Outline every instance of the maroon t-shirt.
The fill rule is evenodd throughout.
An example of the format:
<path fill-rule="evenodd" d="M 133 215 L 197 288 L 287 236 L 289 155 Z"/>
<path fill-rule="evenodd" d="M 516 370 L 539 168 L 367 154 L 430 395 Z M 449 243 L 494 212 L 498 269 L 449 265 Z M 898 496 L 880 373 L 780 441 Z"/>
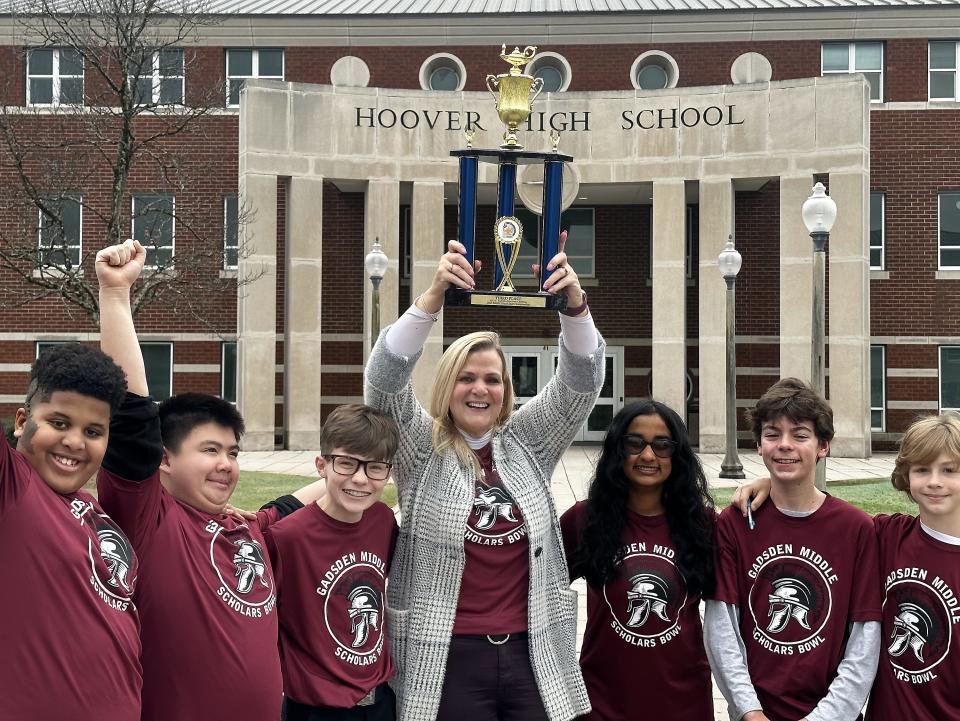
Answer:
<path fill-rule="evenodd" d="M 118 524 L 127 531 L 141 559 L 143 570 L 135 597 L 141 613 L 144 675 L 142 721 L 261 721 L 278 718 L 283 698 L 277 641 L 276 588 L 262 530 L 279 517 L 276 508 L 259 512 L 257 522 L 242 523 L 223 515 L 209 515 L 178 501 L 163 488 L 157 474 L 142 482 L 130 482 L 101 469 L 97 481 L 102 506 L 111 510 Z"/>
<path fill-rule="evenodd" d="M 934 539 L 921 528 L 919 518 L 897 514 L 891 516 L 881 515 L 874 518 L 879 538 L 881 572 L 885 590 L 882 643 L 879 667 L 867 710 L 867 721 L 941 721 L 960 718 L 960 598 L 960 547 Z"/>
<path fill-rule="evenodd" d="M 674 564 L 675 551 L 664 515 L 650 517 L 628 512 L 628 523 L 622 533 L 623 557 L 617 578 L 600 588 L 587 585 L 587 620 L 580 660 L 581 667 L 593 710 L 586 718 L 592 721 L 629 721 L 640 717 L 668 721 L 713 720 L 712 688 L 709 664 L 705 654 L 699 607 L 700 597 L 688 595 L 684 579 Z M 581 501 L 565 512 L 560 521 L 568 563 L 573 556 L 585 521 L 586 502 Z"/>
<path fill-rule="evenodd" d="M 316 706 L 351 707 L 369 691 L 393 675 L 385 625 L 385 582 L 399 530 L 392 509 L 381 503 L 373 504 L 356 524 L 334 520 L 314 503 L 271 526 L 265 534 L 279 592 L 280 651 L 284 694 L 298 703 Z"/>
<path fill-rule="evenodd" d="M 138 612 L 131 598 L 138 576 L 138 559 L 126 537 L 87 492 L 58 495 L 43 480 L 23 456 L 10 448 L 0 426 L 0 563 L 4 581 L 0 599 L 0 721 L 48 721 L 68 718 L 72 721 L 139 721 L 140 713 L 141 668 Z"/>
<path fill-rule="evenodd" d="M 828 495 L 821 507 L 809 516 L 797 518 L 782 513 L 771 503 L 764 504 L 754 515 L 757 527 L 751 531 L 738 509 L 727 507 L 718 520 L 717 560 L 717 589 L 713 598 L 739 607 L 740 631 L 745 645 L 750 676 L 765 714 L 773 721 L 795 721 L 809 713 L 826 694 L 844 654 L 847 628 L 849 623 L 881 620 L 881 589 L 876 535 L 871 517 L 847 503 Z"/>
<path fill-rule="evenodd" d="M 529 543 L 523 517 L 515 501 L 503 484 L 493 464 L 492 446 L 488 444 L 476 452 L 484 472 L 484 479 L 476 481 L 474 507 L 468 518 L 465 533 L 465 562 L 453 633 L 462 635 L 515 633 L 528 630 L 527 614 L 529 575 Z"/>

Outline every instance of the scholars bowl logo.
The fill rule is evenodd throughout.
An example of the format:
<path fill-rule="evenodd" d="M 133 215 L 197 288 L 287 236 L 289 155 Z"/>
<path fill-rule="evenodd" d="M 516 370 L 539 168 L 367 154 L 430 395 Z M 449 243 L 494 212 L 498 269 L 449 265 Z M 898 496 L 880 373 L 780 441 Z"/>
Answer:
<path fill-rule="evenodd" d="M 233 609 L 247 616 L 258 617 L 272 612 L 276 599 L 273 577 L 260 542 L 251 536 L 249 528 L 245 525 L 229 530 L 215 523 L 209 549 L 209 557 L 220 583 L 219 595 Z"/>
<path fill-rule="evenodd" d="M 678 624 L 680 612 L 687 600 L 686 587 L 682 576 L 669 558 L 652 553 L 639 552 L 625 556 L 622 561 L 618 578 L 603 587 L 603 596 L 619 634 L 637 639 L 660 639 L 666 635 L 662 642 L 666 642 Z"/>
<path fill-rule="evenodd" d="M 943 597 L 935 588 L 923 581 L 915 579 L 904 579 L 891 584 L 887 590 L 883 608 L 883 618 L 884 642 L 890 664 L 896 669 L 908 674 L 922 674 L 933 669 L 946 658 L 950 648 L 952 632 L 952 624 L 950 612 Z"/>
<path fill-rule="evenodd" d="M 324 610 L 325 625 L 330 635 L 339 647 L 336 655 L 347 662 L 356 665 L 366 665 L 376 662 L 383 649 L 383 629 L 384 611 L 383 592 L 385 578 L 376 558 L 367 561 L 359 560 L 346 564 L 325 589 Z"/>
<path fill-rule="evenodd" d="M 487 486 L 477 483 L 473 507 L 467 523 L 467 540 L 492 545 L 501 545 L 514 543 L 525 535 L 524 522 L 518 517 L 514 499 L 504 488 L 497 486 Z"/>
<path fill-rule="evenodd" d="M 125 535 L 105 516 L 97 514 L 92 509 L 83 516 L 84 522 L 96 535 L 88 540 L 88 553 L 91 566 L 91 582 L 101 599 L 115 609 L 126 610 L 131 603 L 131 598 L 137 578 L 138 562 L 132 547 Z"/>
<path fill-rule="evenodd" d="M 828 622 L 832 608 L 832 595 L 829 582 L 822 569 L 804 557 L 780 555 L 772 558 L 758 568 L 756 578 L 750 590 L 748 602 L 757 634 L 780 646 L 800 646 L 801 653 L 819 645 L 818 637 Z"/>

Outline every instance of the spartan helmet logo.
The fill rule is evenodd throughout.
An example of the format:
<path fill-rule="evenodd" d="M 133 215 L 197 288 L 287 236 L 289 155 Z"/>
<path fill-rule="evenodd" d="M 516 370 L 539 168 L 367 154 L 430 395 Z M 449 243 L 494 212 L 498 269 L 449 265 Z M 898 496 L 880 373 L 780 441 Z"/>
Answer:
<path fill-rule="evenodd" d="M 513 500 L 502 488 L 496 487 L 483 488 L 478 486 L 474 504 L 474 514 L 480 517 L 474 527 L 478 530 L 487 530 L 493 527 L 498 517 L 516 523 L 517 519 L 514 515 Z"/>
<path fill-rule="evenodd" d="M 257 541 L 250 539 L 239 539 L 231 542 L 237 547 L 233 560 L 236 568 L 235 575 L 238 579 L 236 591 L 245 595 L 253 588 L 254 580 L 258 579 L 262 586 L 269 588 L 269 583 L 265 577 L 266 566 L 262 548 Z"/>
<path fill-rule="evenodd" d="M 785 577 L 773 581 L 773 592 L 768 596 L 769 604 L 768 615 L 771 619 L 767 627 L 768 632 L 777 633 L 785 629 L 792 617 L 805 629 L 810 630 L 808 615 L 811 609 L 811 591 L 801 580 Z"/>
<path fill-rule="evenodd" d="M 670 623 L 667 613 L 667 604 L 669 600 L 668 586 L 661 577 L 648 573 L 641 573 L 634 576 L 629 580 L 633 587 L 627 592 L 627 612 L 631 614 L 625 625 L 633 627 L 642 627 L 649 618 L 651 612 L 664 621 Z"/>
<path fill-rule="evenodd" d="M 131 550 L 125 538 L 113 528 L 105 528 L 97 531 L 100 554 L 111 575 L 107 582 L 111 586 L 122 589 L 128 593 L 131 591 L 127 578 L 131 565 Z"/>
<path fill-rule="evenodd" d="M 893 623 L 894 627 L 891 636 L 891 642 L 888 648 L 889 656 L 898 657 L 904 653 L 908 647 L 912 649 L 914 655 L 919 662 L 924 662 L 923 653 L 923 647 L 930 639 L 933 622 L 926 610 L 914 603 L 907 602 L 899 605 L 899 612 L 894 618 Z"/>
<path fill-rule="evenodd" d="M 353 634 L 352 647 L 357 648 L 363 646 L 369 638 L 370 628 L 379 629 L 379 620 L 381 603 L 379 593 L 369 585 L 361 585 L 352 589 L 347 596 L 350 603 L 348 614 L 351 620 L 351 630 Z"/>

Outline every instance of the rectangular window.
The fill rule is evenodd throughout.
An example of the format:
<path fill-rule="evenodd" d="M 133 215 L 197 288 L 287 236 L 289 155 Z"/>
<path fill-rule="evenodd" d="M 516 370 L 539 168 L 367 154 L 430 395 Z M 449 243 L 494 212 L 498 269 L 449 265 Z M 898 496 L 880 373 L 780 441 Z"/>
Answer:
<path fill-rule="evenodd" d="M 284 74 L 284 57 L 282 49 L 230 49 L 226 51 L 227 99 L 227 106 L 239 106 L 240 93 L 245 79 L 250 78 L 258 78 L 283 80 Z"/>
<path fill-rule="evenodd" d="M 135 94 L 134 102 L 139 105 L 167 105 L 182 104 L 184 97 L 184 54 L 181 48 L 166 48 L 159 51 L 147 54 L 138 68 L 136 75 L 132 75 L 129 79 Z"/>
<path fill-rule="evenodd" d="M 960 100 L 960 83 L 958 79 L 960 67 L 960 41 L 931 41 L 928 45 L 929 67 L 929 100 Z"/>
<path fill-rule="evenodd" d="M 938 215 L 939 221 L 938 233 L 939 241 L 939 262 L 940 268 L 960 268 L 960 192 L 941 192 L 939 196 L 939 211 Z"/>
<path fill-rule="evenodd" d="M 83 60 L 79 52 L 70 48 L 36 48 L 29 50 L 27 58 L 27 105 L 83 104 Z"/>
<path fill-rule="evenodd" d="M 53 266 L 69 270 L 79 266 L 81 253 L 82 225 L 81 196 L 74 194 L 65 194 L 61 196 L 44 199 L 45 210 L 38 210 L 39 217 L 38 228 L 38 267 Z"/>
<path fill-rule="evenodd" d="M 860 73 L 864 74 L 870 85 L 870 102 L 883 102 L 883 44 L 879 42 L 852 42 L 846 43 L 824 42 L 822 46 L 822 75 Z"/>
<path fill-rule="evenodd" d="M 593 277 L 595 273 L 594 251 L 595 243 L 595 213 L 593 208 L 578 208 L 568 208 L 561 214 L 560 229 L 568 232 L 566 251 L 569 261 L 580 277 Z M 523 207 L 517 207 L 513 215 L 520 220 L 523 227 L 523 235 L 518 259 L 511 274 L 512 278 L 533 278 L 531 264 L 540 263 L 540 250 L 542 218 Z"/>
<path fill-rule="evenodd" d="M 884 249 L 885 222 L 884 218 L 885 206 L 885 195 L 881 192 L 870 192 L 870 223 L 869 227 L 870 247 L 870 268 L 874 270 L 883 270 L 885 262 Z"/>
<path fill-rule="evenodd" d="M 38 341 L 36 344 L 36 358 L 39 358 L 40 355 L 48 349 L 61 344 L 70 342 L 72 341 Z"/>
<path fill-rule="evenodd" d="M 175 197 L 169 194 L 141 194 L 132 196 L 132 237 L 140 241 L 147 249 L 146 265 L 152 267 L 166 267 L 170 265 L 174 254 L 175 232 Z"/>
<path fill-rule="evenodd" d="M 939 361 L 940 411 L 951 410 L 960 411 L 960 346 L 941 346 Z"/>
<path fill-rule="evenodd" d="M 878 431 L 884 431 L 885 425 L 885 346 L 874 345 L 870 347 L 870 387 L 871 409 L 871 430 Z"/>
<path fill-rule="evenodd" d="M 221 370 L 221 397 L 225 400 L 236 404 L 237 388 L 237 342 L 223 342 L 222 347 Z"/>
<path fill-rule="evenodd" d="M 140 346 L 144 361 L 149 393 L 155 401 L 159 402 L 170 398 L 172 394 L 173 344 L 168 342 L 142 342 Z"/>
<path fill-rule="evenodd" d="M 239 244 L 238 229 L 239 217 L 238 196 L 234 194 L 229 194 L 224 197 L 224 268 L 230 270 L 238 269 L 239 253 Z"/>

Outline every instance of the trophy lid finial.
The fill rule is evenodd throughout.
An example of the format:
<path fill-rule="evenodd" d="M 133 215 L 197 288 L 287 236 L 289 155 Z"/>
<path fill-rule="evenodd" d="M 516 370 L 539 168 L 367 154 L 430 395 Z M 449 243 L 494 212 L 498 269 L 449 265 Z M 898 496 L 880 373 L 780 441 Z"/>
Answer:
<path fill-rule="evenodd" d="M 521 51 L 517 45 L 511 53 L 506 52 L 506 44 L 502 44 L 502 48 L 500 57 L 512 66 L 509 71 L 509 75 L 518 75 L 522 74 L 521 68 L 529 62 L 533 58 L 536 53 L 537 48 L 534 46 L 527 46 Z"/>

